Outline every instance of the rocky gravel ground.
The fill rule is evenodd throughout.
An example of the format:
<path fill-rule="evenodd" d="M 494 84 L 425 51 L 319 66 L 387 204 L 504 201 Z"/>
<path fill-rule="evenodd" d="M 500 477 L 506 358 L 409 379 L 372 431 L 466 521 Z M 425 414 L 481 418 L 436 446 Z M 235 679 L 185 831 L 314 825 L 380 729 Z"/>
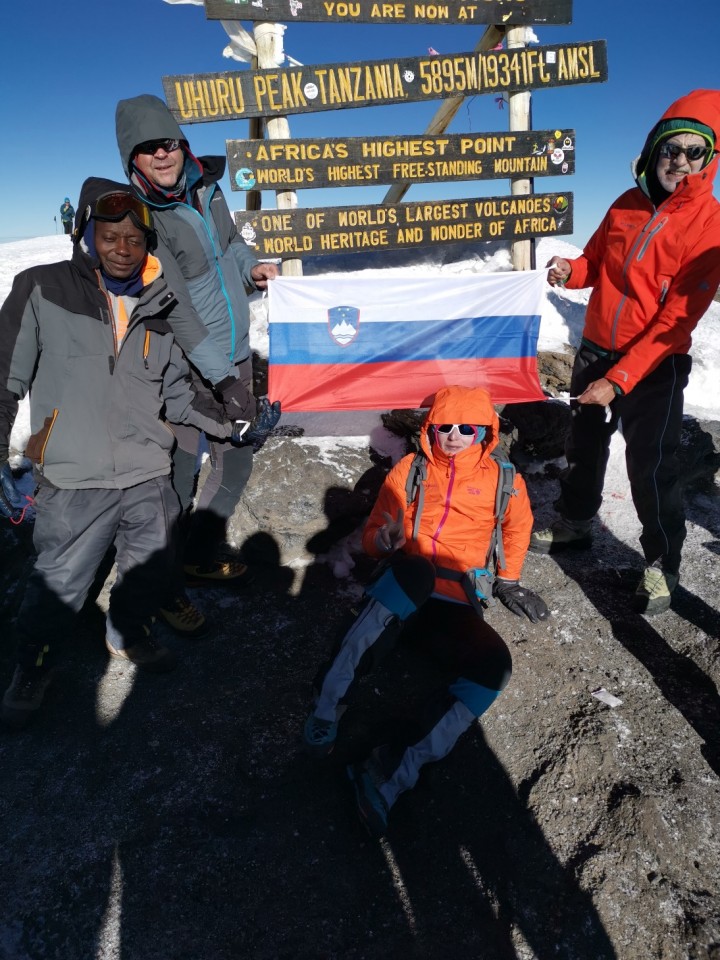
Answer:
<path fill-rule="evenodd" d="M 426 768 L 416 789 L 397 803 L 386 839 L 370 840 L 357 818 L 343 767 L 443 678 L 409 650 L 396 649 L 379 673 L 363 682 L 342 726 L 336 759 L 320 767 L 303 754 L 298 740 L 313 676 L 343 611 L 359 597 L 370 568 L 357 554 L 350 575 L 336 578 L 325 558 L 342 541 L 346 552 L 383 470 L 357 445 L 322 458 L 311 442 L 282 437 L 267 443 L 238 517 L 235 539 L 256 558 L 257 582 L 243 591 L 195 590 L 190 594 L 214 620 L 214 633 L 204 642 L 166 637 L 182 659 L 173 675 L 149 676 L 108 660 L 103 644 L 102 602 L 85 612 L 41 715 L 24 733 L 0 732 L 2 843 L 0 847 L 0 960 L 385 960 L 396 957 L 471 960 L 717 960 L 720 956 L 720 565 L 720 496 L 713 480 L 687 491 L 689 534 L 682 582 L 671 611 L 651 620 L 631 612 L 630 599 L 641 564 L 635 534 L 619 509 L 626 490 L 609 493 L 592 550 L 556 558 L 529 555 L 523 580 L 546 597 L 553 617 L 534 625 L 496 607 L 488 616 L 513 649 L 514 677 L 503 697 L 443 763 Z M 14 660 L 8 634 L 31 553 L 27 529 L 0 528 L 3 602 L 0 670 L 9 681 Z M 526 475 L 538 522 L 549 518 L 558 487 L 551 468 Z M 277 502 L 261 513 L 269 475 L 276 478 Z"/>

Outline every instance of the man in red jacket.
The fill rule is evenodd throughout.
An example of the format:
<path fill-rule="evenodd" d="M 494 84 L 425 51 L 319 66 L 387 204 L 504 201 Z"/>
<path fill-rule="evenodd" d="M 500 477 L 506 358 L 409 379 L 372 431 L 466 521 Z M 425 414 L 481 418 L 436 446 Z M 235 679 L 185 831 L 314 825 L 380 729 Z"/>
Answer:
<path fill-rule="evenodd" d="M 491 592 L 512 612 L 536 622 L 549 616 L 542 598 L 518 583 L 532 527 L 532 515 L 524 481 L 516 474 L 501 527 L 503 549 L 494 549 L 496 493 L 503 468 L 491 454 L 498 441 L 499 422 L 486 390 L 453 386 L 438 390 L 419 436 L 427 474 L 415 498 L 408 504 L 407 484 L 415 456 L 406 456 L 387 475 L 363 534 L 363 547 L 370 556 L 387 561 L 367 588 L 365 601 L 352 623 L 342 629 L 330 662 L 321 669 L 315 681 L 317 696 L 303 731 L 304 747 L 316 758 L 328 757 L 335 745 L 338 724 L 355 678 L 373 666 L 392 648 L 402 630 L 403 641 L 428 654 L 438 666 L 439 687 L 437 696 L 424 705 L 412 727 L 408 724 L 388 742 L 376 748 L 366 762 L 348 766 L 362 820 L 372 834 L 384 834 L 389 811 L 400 794 L 414 786 L 423 764 L 446 757 L 460 736 L 489 708 L 510 680 L 511 656 L 506 643 L 482 617 L 482 608 L 490 598 L 491 574 L 498 573 Z"/>
<path fill-rule="evenodd" d="M 592 286 L 582 338 L 571 375 L 572 423 L 566 446 L 567 469 L 561 479 L 560 520 L 532 535 L 531 549 L 543 553 L 591 546 L 592 519 L 600 508 L 611 437 L 621 420 L 626 447 L 626 461 L 634 505 L 642 525 L 641 542 L 646 566 L 635 593 L 635 608 L 651 616 L 668 609 L 679 578 L 682 545 L 687 533 L 676 457 L 681 437 L 684 392 L 691 368 L 691 333 L 709 306 L 720 282 L 720 205 L 712 194 L 717 165 L 716 146 L 720 123 L 720 90 L 696 90 L 673 103 L 651 131 L 634 168 L 636 186 L 614 202 L 580 257 L 570 261 L 554 256 L 549 263 L 548 283 L 574 289 Z"/>

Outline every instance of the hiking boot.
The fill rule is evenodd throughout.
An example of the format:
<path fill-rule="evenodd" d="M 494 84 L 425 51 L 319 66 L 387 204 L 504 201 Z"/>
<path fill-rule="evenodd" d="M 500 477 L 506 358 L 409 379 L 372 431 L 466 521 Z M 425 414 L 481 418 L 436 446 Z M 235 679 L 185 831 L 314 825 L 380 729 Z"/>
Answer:
<path fill-rule="evenodd" d="M 321 719 L 314 714 L 310 714 L 305 722 L 302 735 L 304 750 L 317 759 L 323 759 L 329 756 L 334 748 L 337 736 L 338 723 Z"/>
<path fill-rule="evenodd" d="M 204 615 L 197 609 L 185 593 L 177 596 L 164 608 L 160 608 L 159 612 L 164 621 L 177 633 L 186 637 L 196 639 L 206 637 L 210 631 L 210 626 Z"/>
<path fill-rule="evenodd" d="M 645 568 L 641 579 L 635 591 L 633 602 L 634 610 L 652 616 L 665 611 L 670 607 L 672 593 L 679 583 L 679 575 L 663 570 L 659 561 Z"/>
<path fill-rule="evenodd" d="M 24 728 L 40 708 L 44 698 L 45 692 L 51 681 L 51 672 L 47 669 L 41 669 L 36 667 L 28 668 L 17 666 L 14 672 L 12 682 L 4 694 L 2 706 L 2 719 L 9 725 L 17 729 Z"/>
<path fill-rule="evenodd" d="M 545 554 L 555 553 L 568 549 L 582 549 L 589 548 L 592 542 L 591 521 L 573 521 L 562 518 L 553 523 L 550 527 L 532 532 L 529 549 L 535 552 Z"/>
<path fill-rule="evenodd" d="M 223 585 L 244 586 L 250 583 L 254 578 L 249 568 L 241 561 L 229 558 L 220 558 L 206 565 L 185 564 L 183 568 L 185 573 L 187 585 L 192 586 L 215 585 Z"/>
<path fill-rule="evenodd" d="M 378 838 L 384 836 L 387 828 L 389 809 L 386 802 L 378 790 L 375 779 L 370 773 L 368 763 L 358 763 L 346 766 L 347 774 L 354 788 L 356 804 L 361 821 L 370 835 Z"/>
<path fill-rule="evenodd" d="M 174 670 L 178 662 L 177 658 L 174 653 L 160 643 L 151 633 L 149 627 L 142 627 L 146 635 L 123 649 L 114 648 L 106 636 L 106 647 L 111 657 L 135 664 L 136 666 L 149 672 L 164 673 Z"/>

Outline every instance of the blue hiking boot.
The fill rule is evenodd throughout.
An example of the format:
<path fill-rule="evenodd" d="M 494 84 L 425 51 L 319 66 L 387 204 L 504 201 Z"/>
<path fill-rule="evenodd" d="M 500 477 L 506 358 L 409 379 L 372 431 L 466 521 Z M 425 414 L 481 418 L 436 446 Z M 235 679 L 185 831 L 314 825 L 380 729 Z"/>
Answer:
<path fill-rule="evenodd" d="M 346 766 L 347 774 L 354 788 L 357 808 L 361 821 L 370 835 L 377 838 L 384 836 L 387 828 L 389 809 L 386 802 L 380 793 L 366 763 L 358 763 Z"/>
<path fill-rule="evenodd" d="M 303 745 L 305 749 L 309 754 L 317 759 L 323 759 L 329 756 L 334 748 L 337 736 L 338 723 L 321 719 L 314 714 L 310 714 L 305 722 L 302 735 Z"/>

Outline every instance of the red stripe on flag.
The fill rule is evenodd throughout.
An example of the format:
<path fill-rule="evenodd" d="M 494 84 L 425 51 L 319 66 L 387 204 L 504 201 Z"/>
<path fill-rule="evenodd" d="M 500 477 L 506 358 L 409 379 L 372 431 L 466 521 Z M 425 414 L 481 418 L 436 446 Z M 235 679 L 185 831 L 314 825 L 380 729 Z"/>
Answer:
<path fill-rule="evenodd" d="M 369 363 L 358 366 L 317 364 L 301 365 L 269 365 L 268 394 L 273 401 L 281 399 L 284 412 L 348 410 L 380 410 L 394 408 L 412 409 L 429 406 L 435 392 L 445 385 L 481 386 L 488 390 L 494 404 L 535 401 L 545 399 L 538 378 L 536 357 L 524 358 L 472 359 L 467 360 Z"/>

